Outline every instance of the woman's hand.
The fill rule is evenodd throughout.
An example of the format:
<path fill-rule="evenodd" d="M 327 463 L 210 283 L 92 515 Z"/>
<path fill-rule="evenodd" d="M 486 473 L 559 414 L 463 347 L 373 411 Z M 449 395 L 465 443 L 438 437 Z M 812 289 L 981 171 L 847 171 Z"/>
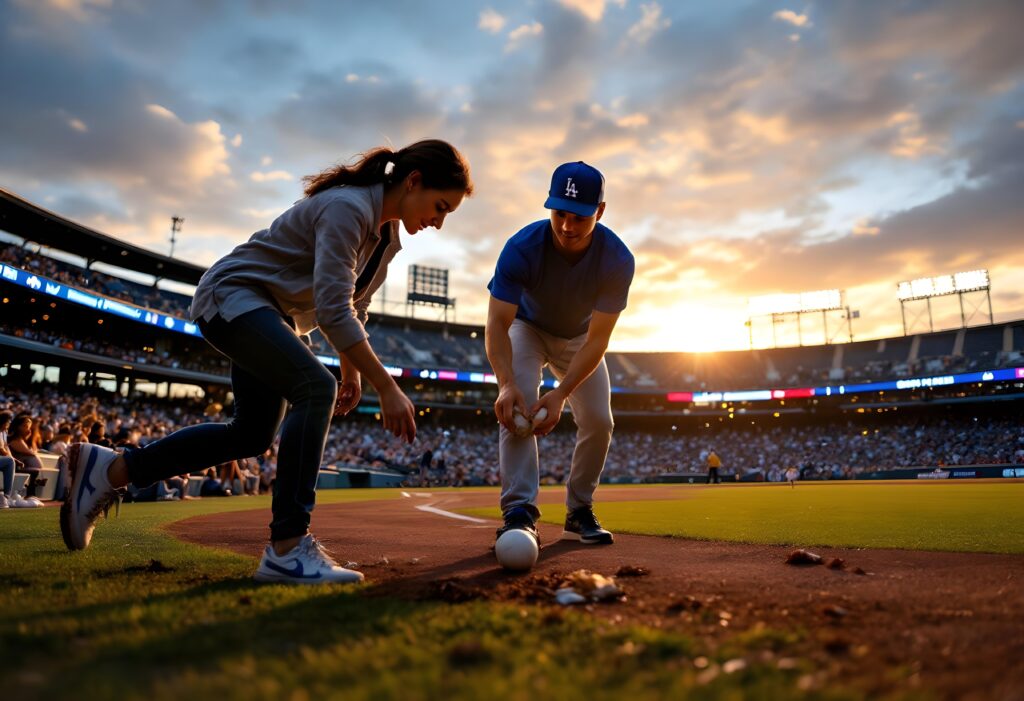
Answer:
<path fill-rule="evenodd" d="M 415 413 L 414 405 L 396 384 L 392 384 L 379 393 L 383 423 L 384 429 L 393 435 L 402 439 L 411 444 L 416 436 Z"/>
<path fill-rule="evenodd" d="M 353 378 L 349 377 L 344 379 L 339 383 L 338 392 L 334 413 L 335 416 L 345 416 L 360 403 L 361 395 L 361 379 L 358 374 Z"/>

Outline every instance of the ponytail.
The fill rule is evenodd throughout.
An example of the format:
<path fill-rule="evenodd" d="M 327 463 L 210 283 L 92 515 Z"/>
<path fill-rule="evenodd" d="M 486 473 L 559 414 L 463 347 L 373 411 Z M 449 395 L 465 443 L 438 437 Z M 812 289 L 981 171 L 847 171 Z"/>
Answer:
<path fill-rule="evenodd" d="M 318 174 L 304 177 L 304 194 L 309 197 L 335 186 L 367 186 L 383 183 L 386 187 L 402 181 L 410 172 L 419 171 L 422 177 L 423 186 L 432 189 L 460 189 L 469 197 L 473 190 L 468 161 L 450 144 L 440 140 L 422 140 L 395 152 L 387 147 L 375 148 L 360 155 L 359 160 L 352 165 L 335 166 Z"/>

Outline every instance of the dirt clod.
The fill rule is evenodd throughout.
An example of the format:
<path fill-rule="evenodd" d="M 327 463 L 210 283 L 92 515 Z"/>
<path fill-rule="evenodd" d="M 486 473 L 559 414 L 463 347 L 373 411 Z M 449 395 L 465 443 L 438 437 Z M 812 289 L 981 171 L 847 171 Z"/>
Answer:
<path fill-rule="evenodd" d="M 848 609 L 835 605 L 828 605 L 823 608 L 822 613 L 827 617 L 838 620 L 846 617 L 849 613 Z"/>
<path fill-rule="evenodd" d="M 665 610 L 671 613 L 678 613 L 686 611 L 697 611 L 701 609 L 703 605 L 701 601 L 690 595 L 686 595 L 669 603 Z"/>
<path fill-rule="evenodd" d="M 615 576 L 618 577 L 641 577 L 649 575 L 651 573 L 648 569 L 641 566 L 631 565 L 623 565 L 616 571 Z"/>
<path fill-rule="evenodd" d="M 457 580 L 449 579 L 435 582 L 432 591 L 428 592 L 427 597 L 451 603 L 459 603 L 474 600 L 482 597 L 482 593 L 478 588 L 465 585 Z"/>
<path fill-rule="evenodd" d="M 823 564 L 823 557 L 805 549 L 797 549 L 790 553 L 785 562 L 791 565 L 819 565 Z"/>

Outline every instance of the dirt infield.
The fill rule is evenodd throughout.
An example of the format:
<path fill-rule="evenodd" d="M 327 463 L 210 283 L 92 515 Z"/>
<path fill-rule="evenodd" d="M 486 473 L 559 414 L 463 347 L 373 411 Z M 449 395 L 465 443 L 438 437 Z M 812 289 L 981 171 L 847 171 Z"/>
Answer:
<path fill-rule="evenodd" d="M 734 636 L 765 638 L 764 655 L 809 661 L 817 672 L 808 676 L 809 685 L 849 684 L 872 693 L 919 687 L 947 698 L 1024 700 L 1024 556 L 814 548 L 825 560 L 842 559 L 843 567 L 785 565 L 792 547 L 750 545 L 619 534 L 613 546 L 587 546 L 558 539 L 561 528 L 541 523 L 542 550 L 536 568 L 528 575 L 507 574 L 498 567 L 490 551 L 497 522 L 454 518 L 444 511 L 495 504 L 495 493 L 410 493 L 403 499 L 318 506 L 312 528 L 342 563 L 355 562 L 371 582 L 366 595 L 459 601 L 474 599 L 528 601 L 556 607 L 549 595 L 562 576 L 581 568 L 612 576 L 622 568 L 641 568 L 650 574 L 617 578 L 627 594 L 624 601 L 588 606 L 589 613 L 616 621 L 671 628 L 706 642 L 711 649 L 726 649 Z M 269 510 L 199 516 L 172 524 L 167 530 L 183 540 L 257 556 L 266 542 Z M 601 501 L 680 498 L 678 489 L 624 490 L 602 486 Z M 560 506 L 558 493 L 545 493 L 541 500 L 551 514 Z"/>

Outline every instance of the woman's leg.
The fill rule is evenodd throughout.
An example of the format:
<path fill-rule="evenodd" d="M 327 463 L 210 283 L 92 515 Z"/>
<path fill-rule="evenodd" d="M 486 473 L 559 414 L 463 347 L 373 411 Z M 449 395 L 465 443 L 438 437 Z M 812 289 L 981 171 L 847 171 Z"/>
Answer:
<path fill-rule="evenodd" d="M 306 533 L 315 499 L 315 486 L 335 402 L 337 381 L 277 311 L 263 308 L 243 315 L 228 323 L 218 318 L 202 325 L 202 331 L 211 344 L 232 360 L 232 387 L 235 398 L 235 417 L 227 424 L 203 424 L 182 429 L 141 449 L 126 452 L 125 461 L 132 483 L 144 483 L 232 460 L 261 454 L 269 448 L 288 402 L 292 406 L 281 427 L 281 439 L 273 502 L 272 541 L 298 538 Z"/>
<path fill-rule="evenodd" d="M 7 456 L 0 456 L 0 470 L 3 476 L 3 483 L 2 487 L 4 495 L 8 497 L 13 496 L 13 492 L 15 469 L 14 459 Z"/>

